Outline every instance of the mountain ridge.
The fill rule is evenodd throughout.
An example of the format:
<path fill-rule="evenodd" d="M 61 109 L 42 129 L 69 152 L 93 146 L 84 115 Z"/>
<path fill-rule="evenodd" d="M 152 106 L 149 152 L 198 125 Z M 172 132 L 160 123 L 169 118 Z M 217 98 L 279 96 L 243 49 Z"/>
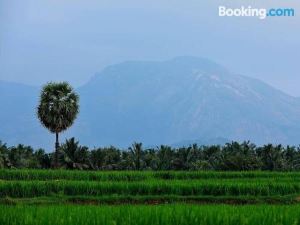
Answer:
<path fill-rule="evenodd" d="M 91 146 L 113 145 L 127 147 L 134 141 L 140 141 L 148 145 L 172 144 L 192 140 L 213 140 L 219 138 L 240 141 L 249 140 L 259 144 L 273 143 L 292 144 L 298 144 L 297 139 L 300 134 L 300 98 L 293 97 L 257 79 L 232 73 L 224 67 L 205 58 L 189 57 L 177 57 L 166 61 L 129 61 L 109 66 L 92 77 L 89 82 L 76 89 L 80 95 L 80 114 L 73 127 L 63 135 L 62 140 L 66 137 L 76 136 L 84 144 Z M 37 106 L 38 88 L 31 92 L 32 98 L 29 94 L 27 99 L 32 99 L 28 105 L 15 109 L 0 95 L 4 108 L 18 112 L 24 107 L 26 114 L 31 116 L 29 121 L 17 121 L 15 125 L 13 123 L 14 119 L 8 114 L 0 114 L 0 121 L 4 128 L 10 128 L 10 132 L 1 131 L 0 139 L 14 145 L 16 141 L 41 147 L 46 146 L 51 149 L 53 136 L 39 125 L 32 108 Z M 30 128 L 28 132 L 16 130 L 17 124 Z M 24 93 L 20 93 L 19 98 L 24 104 Z M 15 98 L 15 102 L 21 101 Z"/>

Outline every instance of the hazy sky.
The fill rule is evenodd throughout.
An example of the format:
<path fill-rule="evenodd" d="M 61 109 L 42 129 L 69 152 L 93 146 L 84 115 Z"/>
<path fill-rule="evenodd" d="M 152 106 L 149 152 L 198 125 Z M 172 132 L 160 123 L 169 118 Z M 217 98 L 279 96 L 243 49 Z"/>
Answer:
<path fill-rule="evenodd" d="M 233 0 L 229 1 L 223 0 L 150 0 L 61 0 L 0 0 L 0 80 L 15 81 L 35 85 L 39 85 L 50 80 L 66 80 L 77 86 L 84 84 L 89 78 L 106 66 L 112 64 L 127 60 L 163 60 L 183 55 L 200 56 L 207 57 L 224 65 L 234 72 L 258 78 L 294 96 L 300 96 L 300 0 L 276 0 Z M 294 8 L 296 15 L 292 17 L 280 17 L 263 20 L 256 18 L 246 18 L 218 17 L 218 5 L 233 7 L 247 6 L 273 8 L 283 7 Z"/>

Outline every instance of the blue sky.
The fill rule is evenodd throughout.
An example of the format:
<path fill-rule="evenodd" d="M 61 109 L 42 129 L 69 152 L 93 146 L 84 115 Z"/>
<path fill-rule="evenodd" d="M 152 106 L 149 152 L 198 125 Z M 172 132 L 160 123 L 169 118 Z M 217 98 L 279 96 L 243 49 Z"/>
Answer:
<path fill-rule="evenodd" d="M 34 85 L 39 85 L 51 80 L 66 80 L 77 86 L 84 84 L 92 76 L 106 66 L 127 60 L 163 60 L 183 55 L 200 56 L 208 58 L 220 63 L 237 73 L 258 78 L 294 96 L 300 96 L 300 62 L 300 19 L 298 15 L 300 11 L 300 2 L 296 0 L 259 0 L 255 1 L 239 0 L 230 1 L 212 0 L 208 1 L 198 0 L 174 1 L 160 0 L 88 0 L 0 0 L 0 80 L 14 81 Z M 295 17 L 259 19 L 255 18 L 226 18 L 218 16 L 218 7 L 221 5 L 232 7 L 246 6 L 271 8 L 286 7 L 295 9 Z"/>

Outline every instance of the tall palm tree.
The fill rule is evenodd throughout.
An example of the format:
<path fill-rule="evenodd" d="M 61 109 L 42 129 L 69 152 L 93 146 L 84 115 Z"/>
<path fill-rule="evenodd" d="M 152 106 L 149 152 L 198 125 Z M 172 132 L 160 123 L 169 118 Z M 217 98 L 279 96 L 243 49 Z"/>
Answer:
<path fill-rule="evenodd" d="M 50 132 L 56 134 L 55 151 L 55 158 L 54 167 L 58 166 L 59 137 L 59 133 L 65 130 L 71 126 L 76 118 L 79 110 L 79 97 L 74 91 L 72 87 L 66 82 L 62 82 L 56 83 L 50 82 L 45 85 L 42 89 L 40 97 L 40 101 L 37 110 L 37 115 L 43 126 L 47 128 Z"/>
<path fill-rule="evenodd" d="M 78 140 L 77 142 L 73 136 L 71 139 L 67 139 L 65 143 L 62 145 L 60 149 L 62 153 L 62 157 L 61 159 L 63 164 L 69 169 L 87 169 L 90 167 L 91 163 L 90 163 L 88 147 L 84 146 L 80 146 Z"/>
<path fill-rule="evenodd" d="M 134 167 L 136 170 L 140 170 L 141 168 L 141 155 L 143 151 L 142 147 L 142 143 L 138 143 L 136 142 L 132 144 L 132 147 L 129 147 L 130 152 L 133 159 L 132 158 L 134 166 Z"/>

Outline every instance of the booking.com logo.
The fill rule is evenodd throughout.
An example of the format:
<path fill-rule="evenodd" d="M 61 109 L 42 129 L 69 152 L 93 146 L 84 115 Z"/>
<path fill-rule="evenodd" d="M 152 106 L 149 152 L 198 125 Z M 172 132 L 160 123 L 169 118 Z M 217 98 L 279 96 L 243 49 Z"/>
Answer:
<path fill-rule="evenodd" d="M 219 16 L 224 17 L 224 16 L 233 17 L 257 17 L 260 19 L 265 19 L 268 17 L 287 17 L 294 16 L 296 11 L 292 8 L 273 8 L 269 9 L 261 8 L 253 8 L 250 6 L 246 7 L 242 6 L 239 8 L 228 8 L 224 6 L 219 6 Z"/>

